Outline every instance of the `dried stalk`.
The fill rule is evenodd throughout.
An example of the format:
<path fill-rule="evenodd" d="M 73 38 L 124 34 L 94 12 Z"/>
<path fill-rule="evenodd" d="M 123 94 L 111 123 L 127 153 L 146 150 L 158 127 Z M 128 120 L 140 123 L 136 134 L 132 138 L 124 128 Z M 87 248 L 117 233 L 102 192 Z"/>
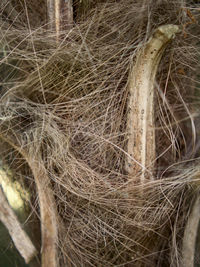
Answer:
<path fill-rule="evenodd" d="M 29 158 L 27 161 L 32 171 L 37 187 L 39 199 L 40 207 L 41 221 L 42 243 L 42 251 L 41 249 L 42 257 L 42 267 L 58 267 L 57 256 L 57 216 L 55 202 L 52 191 L 49 185 L 49 179 L 47 175 L 46 171 L 43 165 L 37 160 L 33 158 Z"/>
<path fill-rule="evenodd" d="M 61 0 L 56 0 L 54 1 L 55 7 L 55 25 L 56 35 L 57 41 L 59 40 L 61 28 L 61 15 L 60 8 Z"/>
<path fill-rule="evenodd" d="M 194 204 L 190 215 L 187 222 L 185 229 L 183 241 L 182 254 L 182 261 L 183 267 L 194 266 L 195 247 L 197 234 L 198 234 L 198 227 L 200 219 L 200 196 L 197 196 L 197 198 Z"/>
<path fill-rule="evenodd" d="M 5 136 L 1 133 L 0 137 L 9 144 L 22 155 L 29 165 L 34 177 L 38 193 L 40 207 L 41 223 L 42 247 L 41 251 L 42 255 L 42 267 L 58 267 L 57 256 L 57 234 L 58 236 L 57 227 L 57 214 L 56 209 L 55 202 L 52 191 L 49 184 L 49 178 L 43 165 L 39 157 L 34 156 L 35 154 L 33 150 L 33 153 L 28 153 L 19 145 L 17 139 L 13 136 L 9 138 L 7 133 Z"/>
<path fill-rule="evenodd" d="M 47 12 L 48 26 L 49 30 L 53 31 L 55 28 L 55 13 L 54 0 L 47 0 Z"/>
<path fill-rule="evenodd" d="M 49 28 L 50 30 L 54 30 L 56 31 L 56 35 L 57 41 L 60 39 L 61 31 L 69 29 L 73 26 L 73 7 L 72 0 L 47 0 L 47 4 L 48 22 Z"/>
<path fill-rule="evenodd" d="M 153 164 L 155 160 L 155 138 L 154 115 L 154 85 L 155 77 L 160 60 L 165 49 L 168 43 L 175 35 L 179 31 L 179 27 L 175 25 L 165 25 L 158 28 L 145 46 L 138 53 L 135 64 L 131 70 L 129 78 L 129 87 L 128 89 L 130 93 L 128 108 L 127 128 L 128 138 L 127 150 L 128 154 L 127 158 L 126 167 L 128 172 L 131 177 L 136 177 L 137 175 L 136 181 L 144 182 L 146 178 L 146 174 L 148 171 L 148 177 L 154 176 L 152 174 Z"/>
<path fill-rule="evenodd" d="M 1 187 L 0 188 L 0 219 L 5 226 L 8 230 L 11 237 L 17 249 L 21 255 L 24 259 L 26 263 L 29 263 L 37 253 L 36 249 L 30 239 L 26 233 L 22 228 L 14 212 L 8 203 L 8 202 Z"/>

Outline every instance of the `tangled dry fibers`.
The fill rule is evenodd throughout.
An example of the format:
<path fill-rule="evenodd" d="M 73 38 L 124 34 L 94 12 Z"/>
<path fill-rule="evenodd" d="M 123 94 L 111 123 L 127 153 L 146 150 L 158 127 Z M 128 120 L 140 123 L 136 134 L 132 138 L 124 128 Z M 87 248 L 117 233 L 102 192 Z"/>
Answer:
<path fill-rule="evenodd" d="M 199 65 L 200 53 L 199 36 L 200 7 L 195 2 L 187 0 L 111 0 L 107 1 L 92 1 L 87 10 L 77 12 L 76 21 L 73 28 L 62 32 L 60 43 L 56 41 L 55 32 L 48 31 L 45 22 L 41 19 L 38 25 L 34 24 L 34 17 L 31 13 L 28 1 L 19 8 L 17 0 L 12 2 L 15 8 L 8 12 L 7 1 L 2 1 L 1 8 L 0 45 L 1 53 L 0 69 L 1 73 L 0 82 L 0 132 L 2 148 L 1 157 L 20 173 L 26 173 L 23 182 L 36 194 L 34 181 L 41 170 L 49 178 L 45 182 L 54 198 L 56 214 L 58 257 L 60 266 L 99 266 L 161 266 L 182 266 L 182 257 L 181 252 L 184 229 L 191 206 L 199 190 L 199 158 L 200 132 L 199 110 L 200 96 Z M 146 182 L 141 190 L 141 185 L 128 175 L 124 167 L 125 162 L 127 138 L 126 134 L 127 102 L 128 95 L 127 84 L 130 67 L 140 49 L 158 26 L 170 23 L 180 25 L 181 31 L 168 46 L 160 63 L 155 86 L 155 95 L 156 162 L 153 181 Z M 32 206 L 35 213 L 39 213 L 38 198 L 33 196 Z M 19 16 L 13 18 L 13 12 L 19 12 Z M 23 161 L 29 164 L 30 169 Z"/>

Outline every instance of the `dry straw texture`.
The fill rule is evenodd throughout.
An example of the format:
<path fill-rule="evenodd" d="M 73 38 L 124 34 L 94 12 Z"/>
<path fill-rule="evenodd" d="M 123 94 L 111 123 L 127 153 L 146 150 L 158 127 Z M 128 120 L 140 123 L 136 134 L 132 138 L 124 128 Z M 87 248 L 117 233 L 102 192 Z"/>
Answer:
<path fill-rule="evenodd" d="M 16 164 L 21 158 L 29 164 L 31 172 L 24 179 L 24 183 L 35 191 L 35 180 L 38 192 L 52 196 L 47 205 L 53 205 L 49 214 L 51 223 L 56 225 L 54 240 L 57 246 L 57 260 L 61 266 L 96 266 L 137 266 L 181 266 L 181 251 L 184 228 L 193 198 L 198 191 L 199 177 L 199 78 L 199 5 L 187 0 L 127 0 L 111 1 L 75 1 L 75 20 L 73 28 L 62 32 L 60 42 L 56 41 L 56 33 L 48 29 L 46 15 L 35 8 L 32 1 L 2 1 L 0 12 L 1 16 L 0 37 L 1 60 L 0 67 L 1 74 L 0 81 L 1 92 L 0 113 L 0 135 L 3 146 L 2 157 L 21 173 L 28 173 L 28 167 L 22 161 L 20 166 Z M 145 44 L 157 27 L 166 24 L 180 25 L 181 31 L 173 41 L 169 43 L 158 68 L 155 85 L 154 112 L 156 143 L 156 160 L 153 179 L 142 186 L 142 193 L 140 183 L 135 183 L 135 177 L 130 177 L 126 171 L 125 164 L 127 153 L 127 118 L 128 82 L 129 72 L 139 51 Z M 33 195 L 33 211 L 39 213 L 37 197 Z M 40 10 L 45 10 L 46 4 L 41 1 Z M 38 189 L 38 181 L 43 181 L 42 190 Z M 18 11 L 18 17 L 12 15 Z M 40 203 L 41 220 L 42 208 Z"/>

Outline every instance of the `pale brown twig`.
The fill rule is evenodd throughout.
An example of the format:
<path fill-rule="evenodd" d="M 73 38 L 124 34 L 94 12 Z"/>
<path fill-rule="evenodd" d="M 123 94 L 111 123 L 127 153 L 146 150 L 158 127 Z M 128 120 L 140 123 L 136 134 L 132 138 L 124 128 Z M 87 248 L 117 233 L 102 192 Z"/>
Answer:
<path fill-rule="evenodd" d="M 14 212 L 8 203 L 8 202 L 1 187 L 0 188 L 0 219 L 5 226 L 8 230 L 11 237 L 17 249 L 21 255 L 24 259 L 26 263 L 29 263 L 32 259 L 37 253 L 36 249 L 35 247 L 26 233 L 22 228 Z"/>
<path fill-rule="evenodd" d="M 200 219 L 200 196 L 197 196 L 197 197 L 194 204 L 192 208 L 191 214 L 190 214 L 186 225 L 183 239 L 182 256 L 182 261 L 183 267 L 194 266 L 195 248 L 196 239 L 198 232 L 198 227 Z"/>
<path fill-rule="evenodd" d="M 58 267 L 57 256 L 57 223 L 56 218 L 57 220 L 57 214 L 53 194 L 50 188 L 49 182 L 49 178 L 43 165 L 39 157 L 34 156 L 34 150 L 31 154 L 26 152 L 19 144 L 18 146 L 18 141 L 13 135 L 9 137 L 7 133 L 5 137 L 2 133 L 0 136 L 2 140 L 6 141 L 8 143 L 22 155 L 29 165 L 34 177 L 38 192 L 39 202 L 40 206 L 41 224 L 41 229 L 42 241 L 41 239 L 42 247 L 42 267 Z"/>
<path fill-rule="evenodd" d="M 61 31 L 68 29 L 70 29 L 73 25 L 73 8 L 72 1 L 70 0 L 47 0 L 47 5 L 48 21 L 49 29 L 51 30 L 55 30 L 56 32 L 56 37 L 57 41 L 59 41 L 61 33 Z"/>
<path fill-rule="evenodd" d="M 55 29 L 55 24 L 54 26 L 55 20 L 55 13 L 54 0 L 47 0 L 47 10 L 48 26 L 49 30 L 51 30 L 51 31 Z"/>
<path fill-rule="evenodd" d="M 148 176 L 151 176 L 152 166 L 155 159 L 155 138 L 154 115 L 154 82 L 157 69 L 159 63 L 167 44 L 179 30 L 178 26 L 174 25 L 165 25 L 159 27 L 145 46 L 138 53 L 135 64 L 131 70 L 129 78 L 129 88 L 130 96 L 128 104 L 128 113 L 127 126 L 128 138 L 127 151 L 129 155 L 127 158 L 127 170 L 130 176 L 133 177 L 137 176 L 135 179 L 144 183 L 145 175 L 149 170 Z"/>

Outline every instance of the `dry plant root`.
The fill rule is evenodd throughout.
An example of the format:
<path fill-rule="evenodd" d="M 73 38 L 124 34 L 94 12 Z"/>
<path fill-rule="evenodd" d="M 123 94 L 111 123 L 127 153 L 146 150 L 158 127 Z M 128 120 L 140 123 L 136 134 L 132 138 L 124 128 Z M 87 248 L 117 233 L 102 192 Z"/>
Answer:
<path fill-rule="evenodd" d="M 27 153 L 22 147 L 16 143 L 18 143 L 13 135 L 11 139 L 7 134 L 6 137 L 1 133 L 1 138 L 12 146 L 16 150 L 22 155 L 27 162 L 33 174 L 35 181 L 38 193 L 40 209 L 41 225 L 41 234 L 42 238 L 41 242 L 42 244 L 41 250 L 42 258 L 42 262 L 41 266 L 44 267 L 48 266 L 49 267 L 58 267 L 57 256 L 57 237 L 58 233 L 57 228 L 57 214 L 56 209 L 55 202 L 52 191 L 49 184 L 49 178 L 46 172 L 46 170 L 42 163 L 39 157 L 35 156 L 34 157 L 35 151 Z"/>
<path fill-rule="evenodd" d="M 26 263 L 29 263 L 32 259 L 37 253 L 36 249 L 35 247 L 26 233 L 22 228 L 18 219 L 14 212 L 8 203 L 8 202 L 1 187 L 0 188 L 0 219 L 5 226 L 8 230 L 11 237 L 17 249 L 21 255 L 24 259 Z"/>
<path fill-rule="evenodd" d="M 157 28 L 148 42 L 143 48 L 139 50 L 135 63 L 131 70 L 129 78 L 129 87 L 128 89 L 130 94 L 129 98 L 128 107 L 127 130 L 128 135 L 127 152 L 128 152 L 127 159 L 127 170 L 131 178 L 144 184 L 146 178 L 152 179 L 153 175 L 152 172 L 155 159 L 155 140 L 154 117 L 154 82 L 158 66 L 163 53 L 168 43 L 179 30 L 179 27 L 175 25 L 165 25 Z"/>

